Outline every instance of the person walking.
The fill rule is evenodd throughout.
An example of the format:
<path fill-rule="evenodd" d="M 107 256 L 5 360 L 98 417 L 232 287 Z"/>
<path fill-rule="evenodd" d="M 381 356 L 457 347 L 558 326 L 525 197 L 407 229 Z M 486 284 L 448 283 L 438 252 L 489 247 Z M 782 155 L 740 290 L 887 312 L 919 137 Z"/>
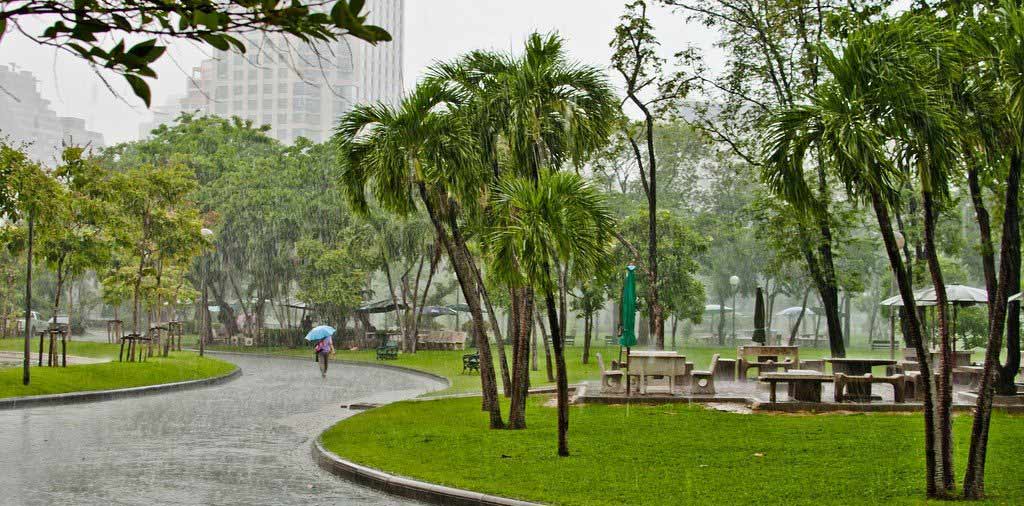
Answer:
<path fill-rule="evenodd" d="M 323 378 L 326 378 L 329 358 L 334 355 L 333 337 L 329 336 L 319 341 L 318 341 L 315 347 L 317 361 Z"/>
<path fill-rule="evenodd" d="M 310 330 L 305 337 L 306 341 L 316 343 L 314 347 L 315 358 L 319 365 L 322 377 L 326 377 L 329 359 L 334 353 L 333 336 L 335 332 L 335 328 L 325 325 L 320 325 Z"/>

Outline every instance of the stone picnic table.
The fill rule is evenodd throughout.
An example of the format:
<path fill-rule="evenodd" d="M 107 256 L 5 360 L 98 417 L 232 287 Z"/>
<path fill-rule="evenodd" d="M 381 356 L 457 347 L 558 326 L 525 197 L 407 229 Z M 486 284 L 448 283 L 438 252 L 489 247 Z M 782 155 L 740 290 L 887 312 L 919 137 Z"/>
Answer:
<path fill-rule="evenodd" d="M 833 373 L 841 373 L 851 376 L 863 376 L 872 372 L 872 368 L 878 366 L 894 365 L 897 361 L 889 359 L 861 358 L 828 358 L 824 360 L 832 364 Z M 848 387 L 849 397 L 853 399 L 859 399 L 868 400 L 872 399 L 872 390 L 870 382 L 860 384 L 850 384 Z"/>

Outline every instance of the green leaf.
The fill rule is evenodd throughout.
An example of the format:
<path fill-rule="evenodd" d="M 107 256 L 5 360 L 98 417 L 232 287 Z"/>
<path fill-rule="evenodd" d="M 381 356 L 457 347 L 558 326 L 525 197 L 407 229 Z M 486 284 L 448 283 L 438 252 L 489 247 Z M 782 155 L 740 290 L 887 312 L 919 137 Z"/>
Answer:
<path fill-rule="evenodd" d="M 392 41 L 391 35 L 387 31 L 380 27 L 373 25 L 365 25 L 360 28 L 358 35 L 356 36 L 371 43 Z"/>
<path fill-rule="evenodd" d="M 364 0 L 352 0 L 349 4 L 349 12 L 357 16 L 362 9 L 363 9 L 365 2 Z M 342 1 L 338 3 L 343 3 Z"/>
<path fill-rule="evenodd" d="M 132 25 L 125 17 L 118 14 L 112 14 L 112 18 L 115 24 L 120 30 L 127 31 L 132 31 Z"/>
<path fill-rule="evenodd" d="M 148 85 L 141 77 L 131 74 L 126 74 L 125 78 L 128 82 L 136 96 L 143 100 L 147 107 L 149 107 L 151 102 L 151 93 Z"/>
<path fill-rule="evenodd" d="M 0 19 L 0 40 L 2 40 L 6 27 L 7 22 L 6 19 Z"/>
<path fill-rule="evenodd" d="M 239 52 L 244 54 L 246 51 L 246 47 L 243 42 L 232 36 L 224 34 L 223 36 L 227 42 L 234 46 Z"/>
<path fill-rule="evenodd" d="M 199 34 L 199 38 L 208 44 L 219 50 L 223 51 L 227 51 L 230 47 L 229 43 L 222 35 L 216 34 Z"/>
<path fill-rule="evenodd" d="M 196 10 L 193 17 L 196 25 L 202 25 L 212 30 L 216 30 L 219 26 L 219 15 L 215 12 L 204 12 L 200 10 Z"/>
<path fill-rule="evenodd" d="M 137 43 L 128 50 L 128 54 L 140 58 L 145 58 L 151 50 L 155 47 L 156 43 L 156 38 Z"/>

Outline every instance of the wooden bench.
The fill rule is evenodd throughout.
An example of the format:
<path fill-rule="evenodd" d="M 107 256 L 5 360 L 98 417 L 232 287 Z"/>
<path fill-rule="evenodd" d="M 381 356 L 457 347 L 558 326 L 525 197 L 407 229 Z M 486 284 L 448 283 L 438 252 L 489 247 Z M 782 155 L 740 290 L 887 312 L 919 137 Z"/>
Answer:
<path fill-rule="evenodd" d="M 762 382 L 770 384 L 770 403 L 777 403 L 776 395 L 777 383 L 782 382 L 787 383 L 789 396 L 795 400 L 805 402 L 821 402 L 821 392 L 823 383 L 835 381 L 833 377 L 813 370 L 800 370 L 794 369 L 787 372 L 774 372 L 761 374 L 758 379 Z"/>
<path fill-rule="evenodd" d="M 716 393 L 714 381 L 715 372 L 719 359 L 720 355 L 716 353 L 712 357 L 709 370 L 694 370 L 690 372 L 690 386 L 691 394 L 712 395 Z"/>
<path fill-rule="evenodd" d="M 757 368 L 759 376 L 762 373 L 776 372 L 780 367 L 784 370 L 799 368 L 799 348 L 795 346 L 739 346 L 737 350 L 737 371 L 739 381 L 745 381 L 747 377 L 747 371 L 752 368 Z"/>
<path fill-rule="evenodd" d="M 882 376 L 876 377 L 871 374 L 867 374 L 862 376 L 851 376 L 841 373 L 836 373 L 834 378 L 835 386 L 834 401 L 840 404 L 851 397 L 846 391 L 847 386 L 859 384 L 865 385 L 880 384 L 889 384 L 893 386 L 894 392 L 894 400 L 897 404 L 905 402 L 905 394 L 906 376 L 901 374 L 889 376 Z M 871 398 L 862 398 L 863 401 L 870 402 Z"/>
<path fill-rule="evenodd" d="M 624 388 L 624 384 L 623 380 L 625 373 L 624 371 L 615 369 L 606 369 L 602 355 L 599 351 L 596 355 L 601 376 L 601 392 L 610 392 L 621 393 Z"/>
<path fill-rule="evenodd" d="M 467 354 L 462 356 L 463 367 L 462 374 L 475 371 L 475 372 L 479 373 L 479 366 L 480 360 L 478 352 L 473 354 Z"/>

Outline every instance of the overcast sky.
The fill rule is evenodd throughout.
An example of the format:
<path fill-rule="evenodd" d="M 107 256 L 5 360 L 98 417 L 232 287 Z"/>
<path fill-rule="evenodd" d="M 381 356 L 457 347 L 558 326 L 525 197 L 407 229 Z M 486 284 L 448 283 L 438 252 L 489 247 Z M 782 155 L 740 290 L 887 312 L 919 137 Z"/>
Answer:
<path fill-rule="evenodd" d="M 623 0 L 414 0 L 406 0 L 404 44 L 404 83 L 407 89 L 433 60 L 450 58 L 472 49 L 518 49 L 526 35 L 533 31 L 558 31 L 566 38 L 570 54 L 575 59 L 603 67 L 607 67 L 610 54 L 608 44 L 623 7 Z M 124 99 L 117 98 L 88 66 L 63 52 L 41 47 L 9 29 L 0 46 L 0 63 L 12 64 L 34 73 L 39 80 L 41 90 L 58 114 L 83 118 L 90 129 L 102 132 L 108 144 L 136 138 L 139 124 L 152 118 L 147 109 L 132 96 L 120 77 L 107 79 Z M 209 55 L 208 51 L 188 43 L 174 44 L 156 68 L 160 78 L 152 83 L 154 105 L 162 104 L 173 96 L 185 93 L 185 73 Z M 691 44 L 705 48 L 711 65 L 717 63 L 712 46 L 716 36 L 700 25 L 686 25 L 681 15 L 655 8 L 651 16 L 666 56 Z"/>

